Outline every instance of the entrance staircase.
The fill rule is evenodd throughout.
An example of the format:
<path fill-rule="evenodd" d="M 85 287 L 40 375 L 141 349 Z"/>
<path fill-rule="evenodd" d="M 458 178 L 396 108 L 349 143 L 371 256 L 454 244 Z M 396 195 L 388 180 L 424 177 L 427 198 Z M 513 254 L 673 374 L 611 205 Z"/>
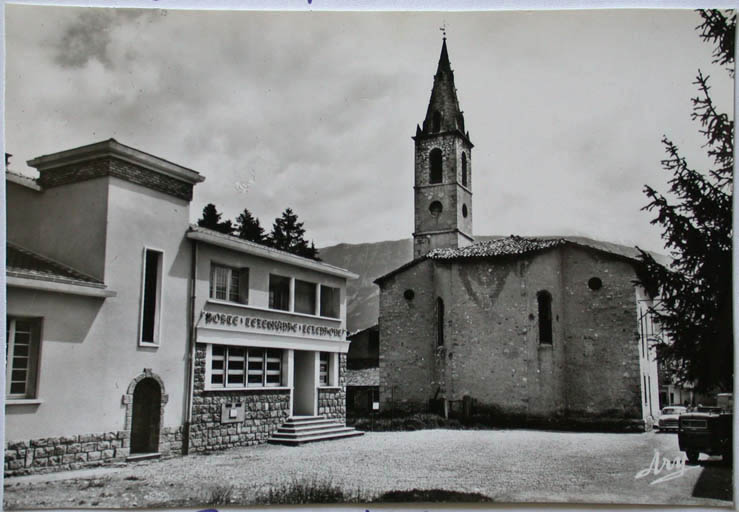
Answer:
<path fill-rule="evenodd" d="M 279 444 L 295 446 L 306 443 L 346 438 L 364 435 L 364 432 L 358 431 L 351 427 L 347 427 L 343 422 L 333 419 L 329 419 L 324 416 L 293 416 L 288 419 L 267 441 L 272 444 Z"/>

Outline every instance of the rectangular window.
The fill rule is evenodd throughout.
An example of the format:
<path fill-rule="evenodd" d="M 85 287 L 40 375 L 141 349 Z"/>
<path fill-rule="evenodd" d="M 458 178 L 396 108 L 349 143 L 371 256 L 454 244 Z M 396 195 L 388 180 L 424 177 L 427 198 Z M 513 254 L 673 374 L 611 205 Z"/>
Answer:
<path fill-rule="evenodd" d="M 335 318 L 339 318 L 340 300 L 340 289 L 323 285 L 321 285 L 320 312 L 320 316 Z"/>
<path fill-rule="evenodd" d="M 144 262 L 142 292 L 141 330 L 140 339 L 141 343 L 159 344 L 159 334 L 161 310 L 162 276 L 163 252 L 156 250 L 147 248 L 144 252 Z"/>
<path fill-rule="evenodd" d="M 329 376 L 330 372 L 329 368 L 330 358 L 330 354 L 327 352 L 321 352 L 319 358 L 320 358 L 319 371 L 319 386 L 329 386 Z"/>
<path fill-rule="evenodd" d="M 10 399 L 23 399 L 36 398 L 36 392 L 41 326 L 41 319 L 7 317 L 6 346 L 6 396 Z"/>
<path fill-rule="evenodd" d="M 217 264 L 211 264 L 210 287 L 210 298 L 244 304 L 248 304 L 249 278 L 249 268 L 235 268 Z"/>
<path fill-rule="evenodd" d="M 316 292 L 317 284 L 295 279 L 295 305 L 294 303 L 295 312 L 308 314 L 312 315 L 316 315 Z"/>
<path fill-rule="evenodd" d="M 290 305 L 290 278 L 271 274 L 269 276 L 269 308 L 280 310 L 289 311 Z"/>
<path fill-rule="evenodd" d="M 268 350 L 261 348 L 250 348 L 233 346 L 211 345 L 210 370 L 210 388 L 241 388 L 252 387 L 256 388 L 281 386 L 282 381 L 282 350 Z"/>

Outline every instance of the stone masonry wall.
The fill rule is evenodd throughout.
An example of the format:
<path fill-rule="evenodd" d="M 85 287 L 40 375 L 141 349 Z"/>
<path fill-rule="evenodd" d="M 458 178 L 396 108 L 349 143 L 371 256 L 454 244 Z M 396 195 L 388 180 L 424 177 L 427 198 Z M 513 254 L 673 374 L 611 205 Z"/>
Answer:
<path fill-rule="evenodd" d="M 441 383 L 435 379 L 435 298 L 432 262 L 427 260 L 419 263 L 383 282 L 380 291 L 380 315 L 379 319 L 380 341 L 379 362 L 381 411 L 400 410 L 414 411 L 427 409 L 429 398 L 433 398 Z M 412 291 L 414 296 L 408 300 L 405 296 L 406 289 Z"/>
<path fill-rule="evenodd" d="M 224 449 L 239 446 L 247 446 L 266 442 L 270 436 L 290 415 L 290 390 L 224 390 L 208 391 L 204 389 L 205 379 L 206 345 L 198 343 L 196 347 L 192 420 L 190 431 L 190 449 L 194 452 L 200 452 Z M 244 403 L 244 421 L 222 423 L 222 406 L 226 403 Z"/>
<path fill-rule="evenodd" d="M 5 450 L 4 469 L 5 477 L 85 468 L 125 461 L 130 454 L 130 431 L 122 430 L 118 431 L 34 439 L 26 441 L 9 441 Z M 160 433 L 160 452 L 163 457 L 181 454 L 182 435 L 181 427 L 173 429 L 164 427 Z"/>
<path fill-rule="evenodd" d="M 318 415 L 323 415 L 329 418 L 345 421 L 346 417 L 346 354 L 340 354 L 339 359 L 339 388 L 318 389 Z"/>

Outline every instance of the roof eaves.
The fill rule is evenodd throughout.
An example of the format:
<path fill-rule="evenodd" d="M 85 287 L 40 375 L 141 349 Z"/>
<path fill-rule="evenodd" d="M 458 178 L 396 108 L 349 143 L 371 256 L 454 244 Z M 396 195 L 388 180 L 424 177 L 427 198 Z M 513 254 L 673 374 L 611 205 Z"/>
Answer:
<path fill-rule="evenodd" d="M 191 225 L 187 233 L 188 238 L 215 245 L 222 246 L 233 250 L 267 258 L 279 259 L 287 263 L 349 279 L 357 279 L 359 275 L 348 270 L 320 261 L 315 260 L 246 240 L 195 225 Z"/>
<path fill-rule="evenodd" d="M 423 255 L 423 256 L 416 258 L 409 262 L 377 278 L 373 282 L 376 284 L 381 285 L 384 281 L 405 270 L 429 258 L 427 255 Z"/>

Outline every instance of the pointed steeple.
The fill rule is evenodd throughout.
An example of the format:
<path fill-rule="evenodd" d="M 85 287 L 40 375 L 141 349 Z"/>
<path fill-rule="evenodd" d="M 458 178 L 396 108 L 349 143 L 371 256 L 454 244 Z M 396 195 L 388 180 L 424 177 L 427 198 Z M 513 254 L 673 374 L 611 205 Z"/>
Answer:
<path fill-rule="evenodd" d="M 459 106 L 454 80 L 454 76 L 449 59 L 446 41 L 446 37 L 444 37 L 440 56 L 429 103 L 422 131 L 425 136 L 441 132 L 459 131 L 465 138 L 464 118 Z"/>

